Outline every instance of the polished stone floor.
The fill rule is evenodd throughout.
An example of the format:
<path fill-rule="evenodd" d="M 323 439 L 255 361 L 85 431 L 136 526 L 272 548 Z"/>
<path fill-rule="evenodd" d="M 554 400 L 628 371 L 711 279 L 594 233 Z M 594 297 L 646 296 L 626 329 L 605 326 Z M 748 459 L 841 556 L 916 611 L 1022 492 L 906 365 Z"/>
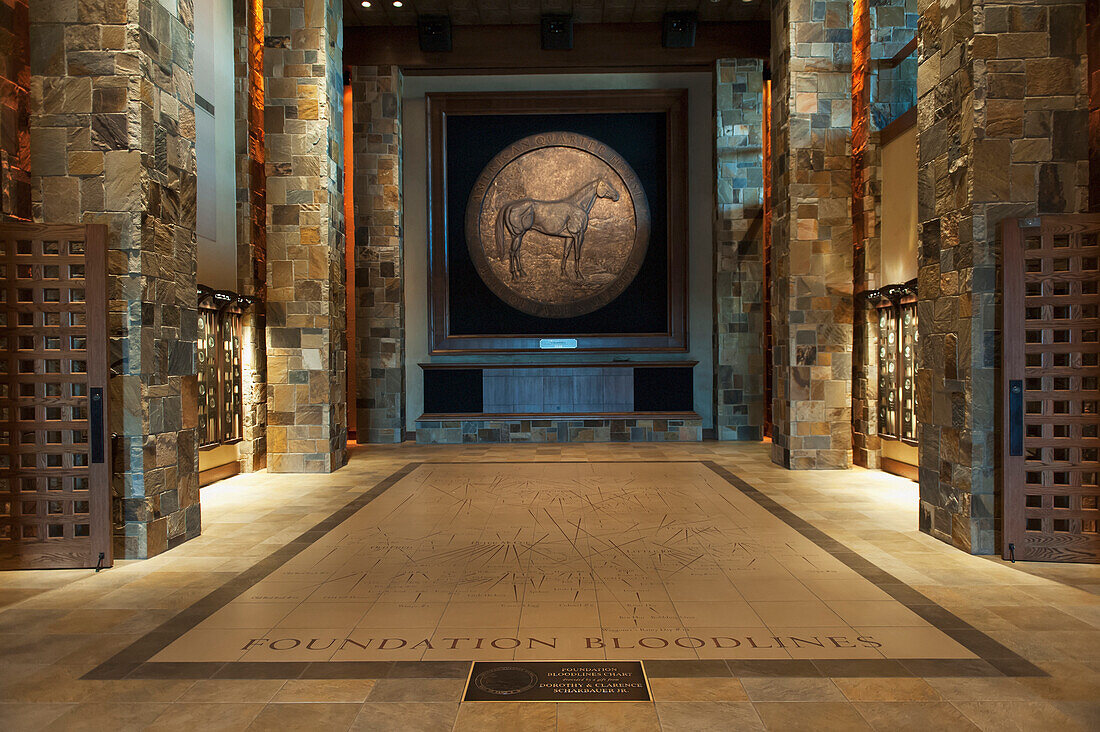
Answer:
<path fill-rule="evenodd" d="M 766 445 L 693 444 L 358 447 L 349 466 L 329 476 L 243 475 L 203 489 L 204 536 L 150 561 L 117 563 L 111 570 L 0 573 L 0 727 L 7 729 L 258 729 L 272 727 L 320 729 L 998 729 L 1100 729 L 1100 568 L 1016 563 L 964 555 L 916 531 L 916 485 L 900 478 L 868 471 L 793 473 L 771 465 Z M 654 703 L 459 703 L 471 659 L 643 659 Z"/>

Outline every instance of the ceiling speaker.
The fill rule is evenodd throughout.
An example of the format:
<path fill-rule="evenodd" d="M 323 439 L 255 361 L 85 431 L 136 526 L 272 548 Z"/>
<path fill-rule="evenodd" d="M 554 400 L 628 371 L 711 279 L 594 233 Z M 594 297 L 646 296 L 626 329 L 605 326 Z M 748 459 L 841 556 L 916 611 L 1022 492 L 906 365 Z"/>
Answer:
<path fill-rule="evenodd" d="M 674 12 L 663 15 L 662 46 L 666 48 L 694 48 L 697 23 L 697 14 L 693 12 Z"/>
<path fill-rule="evenodd" d="M 541 49 L 546 50 L 571 50 L 573 46 L 573 20 L 571 15 L 556 15 L 549 14 L 541 16 Z"/>
<path fill-rule="evenodd" d="M 418 17 L 418 34 L 420 50 L 424 52 L 448 52 L 452 51 L 451 21 L 448 15 L 423 15 Z"/>

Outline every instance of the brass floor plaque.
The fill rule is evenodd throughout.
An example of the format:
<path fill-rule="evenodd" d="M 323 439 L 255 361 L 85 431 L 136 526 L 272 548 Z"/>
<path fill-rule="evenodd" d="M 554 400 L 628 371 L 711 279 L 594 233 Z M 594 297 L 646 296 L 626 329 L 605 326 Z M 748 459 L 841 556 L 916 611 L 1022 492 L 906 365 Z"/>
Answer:
<path fill-rule="evenodd" d="M 649 688 L 642 663 L 638 661 L 547 661 L 533 662 L 511 661 L 473 662 L 463 701 L 539 701 L 568 702 L 572 701 L 633 702 L 650 700 Z"/>

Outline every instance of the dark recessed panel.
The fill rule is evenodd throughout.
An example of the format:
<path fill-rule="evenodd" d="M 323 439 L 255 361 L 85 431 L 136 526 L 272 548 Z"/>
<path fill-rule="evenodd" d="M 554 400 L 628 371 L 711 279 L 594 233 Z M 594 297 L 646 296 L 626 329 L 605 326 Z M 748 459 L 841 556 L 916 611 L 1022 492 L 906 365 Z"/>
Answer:
<path fill-rule="evenodd" d="M 446 414 L 469 414 L 483 412 L 483 375 L 481 369 L 444 369 L 424 371 L 424 409 L 425 413 Z"/>
<path fill-rule="evenodd" d="M 693 398 L 693 383 L 692 368 L 664 367 L 634 367 L 634 403 L 636 412 L 681 412 L 694 411 Z"/>

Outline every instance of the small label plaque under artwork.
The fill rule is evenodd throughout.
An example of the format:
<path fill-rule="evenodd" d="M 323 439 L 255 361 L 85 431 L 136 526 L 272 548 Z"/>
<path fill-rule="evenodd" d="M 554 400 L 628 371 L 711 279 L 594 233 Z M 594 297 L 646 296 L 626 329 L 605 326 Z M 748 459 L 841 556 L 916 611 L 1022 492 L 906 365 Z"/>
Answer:
<path fill-rule="evenodd" d="M 540 339 L 539 345 L 540 349 L 575 349 L 579 346 L 577 339 L 569 338 L 560 338 L 556 339 Z"/>
<path fill-rule="evenodd" d="M 585 661 L 573 662 L 551 661 L 502 661 L 498 662 L 473 662 L 463 701 L 587 701 L 650 701 L 650 692 L 642 663 L 638 661 Z"/>

